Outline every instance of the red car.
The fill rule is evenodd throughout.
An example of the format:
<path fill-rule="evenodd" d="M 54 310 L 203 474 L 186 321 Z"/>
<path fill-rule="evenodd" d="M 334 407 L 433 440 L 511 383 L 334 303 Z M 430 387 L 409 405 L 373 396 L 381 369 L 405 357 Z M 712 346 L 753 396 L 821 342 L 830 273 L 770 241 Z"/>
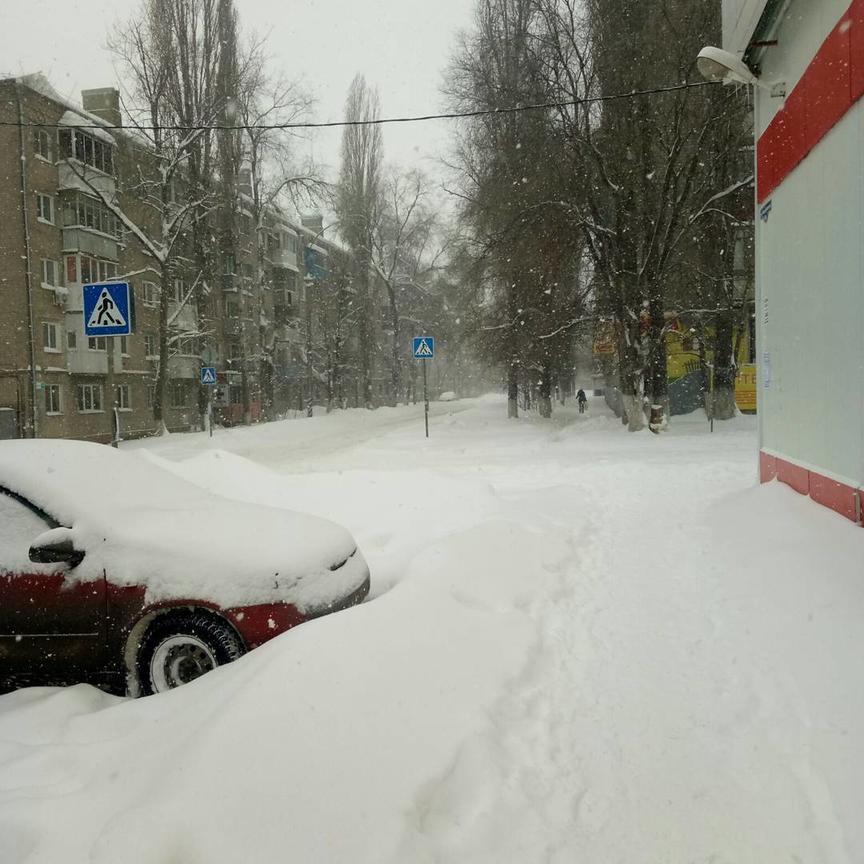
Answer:
<path fill-rule="evenodd" d="M 369 570 L 351 535 L 342 527 L 309 515 L 247 504 L 212 495 L 151 463 L 146 457 L 95 444 L 60 440 L 0 441 L 0 692 L 28 684 L 61 684 L 86 680 L 117 693 L 149 694 L 179 686 L 265 642 L 297 624 L 361 602 L 369 591 Z"/>

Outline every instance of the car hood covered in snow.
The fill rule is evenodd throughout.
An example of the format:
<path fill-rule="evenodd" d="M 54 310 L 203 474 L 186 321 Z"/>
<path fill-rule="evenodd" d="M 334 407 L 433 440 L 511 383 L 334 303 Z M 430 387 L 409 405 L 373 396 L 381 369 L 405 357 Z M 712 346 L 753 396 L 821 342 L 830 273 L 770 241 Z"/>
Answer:
<path fill-rule="evenodd" d="M 80 580 L 99 578 L 104 570 L 113 584 L 145 586 L 147 602 L 174 599 L 202 599 L 227 607 L 269 602 L 290 602 L 306 612 L 338 600 L 361 585 L 369 573 L 351 535 L 344 528 L 326 520 L 296 512 L 244 503 L 213 495 L 173 475 L 139 456 L 92 443 L 62 440 L 0 441 L 0 485 L 30 500 L 62 525 L 72 529 L 75 545 L 87 555 L 73 574 Z"/>

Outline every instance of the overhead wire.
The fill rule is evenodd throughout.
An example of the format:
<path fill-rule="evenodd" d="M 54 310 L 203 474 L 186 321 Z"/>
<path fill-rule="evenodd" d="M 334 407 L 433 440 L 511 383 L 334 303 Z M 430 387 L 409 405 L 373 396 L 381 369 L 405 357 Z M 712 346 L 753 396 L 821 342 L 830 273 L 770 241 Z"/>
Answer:
<path fill-rule="evenodd" d="M 630 99 L 645 96 L 664 94 L 717 85 L 713 81 L 698 81 L 641 90 L 569 100 L 526 104 L 463 111 L 357 120 L 325 121 L 314 121 L 262 124 L 193 124 L 189 125 L 171 124 L 160 126 L 133 123 L 129 126 L 105 123 L 95 124 L 75 124 L 74 128 L 84 129 L 194 132 L 192 131 L 254 131 L 315 129 L 372 126 L 460 119 L 571 107 Z M 61 128 L 67 124 L 35 122 L 0 121 L 0 127 Z"/>

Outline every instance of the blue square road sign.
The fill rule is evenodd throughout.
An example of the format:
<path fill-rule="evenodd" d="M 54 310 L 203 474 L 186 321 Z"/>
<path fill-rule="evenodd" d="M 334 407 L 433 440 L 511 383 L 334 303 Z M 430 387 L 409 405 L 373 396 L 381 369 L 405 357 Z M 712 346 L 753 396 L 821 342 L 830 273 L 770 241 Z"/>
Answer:
<path fill-rule="evenodd" d="M 83 285 L 83 309 L 85 333 L 89 337 L 130 335 L 132 331 L 132 317 L 130 287 L 128 283 L 104 283 Z"/>
<path fill-rule="evenodd" d="M 414 359 L 433 359 L 435 352 L 435 341 L 434 337 L 428 336 L 413 337 L 413 355 Z"/>
<path fill-rule="evenodd" d="M 217 372 L 215 367 L 202 367 L 200 371 L 200 384 L 208 386 L 212 386 L 217 384 Z"/>

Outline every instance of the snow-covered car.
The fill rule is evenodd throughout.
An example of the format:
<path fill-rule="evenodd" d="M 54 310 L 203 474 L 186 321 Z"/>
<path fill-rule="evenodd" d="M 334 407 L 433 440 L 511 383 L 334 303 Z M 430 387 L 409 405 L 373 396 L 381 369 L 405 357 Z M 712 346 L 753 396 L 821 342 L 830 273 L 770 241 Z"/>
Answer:
<path fill-rule="evenodd" d="M 457 394 L 453 391 L 446 391 L 441 393 L 439 397 L 439 401 L 444 401 L 444 402 L 457 400 Z"/>
<path fill-rule="evenodd" d="M 113 691 L 146 694 L 171 689 L 236 658 L 299 623 L 361 602 L 369 591 L 369 570 L 349 531 L 321 518 L 217 497 L 163 469 L 142 456 L 91 443 L 60 440 L 0 441 L 0 692 L 25 684 L 88 681 Z"/>

